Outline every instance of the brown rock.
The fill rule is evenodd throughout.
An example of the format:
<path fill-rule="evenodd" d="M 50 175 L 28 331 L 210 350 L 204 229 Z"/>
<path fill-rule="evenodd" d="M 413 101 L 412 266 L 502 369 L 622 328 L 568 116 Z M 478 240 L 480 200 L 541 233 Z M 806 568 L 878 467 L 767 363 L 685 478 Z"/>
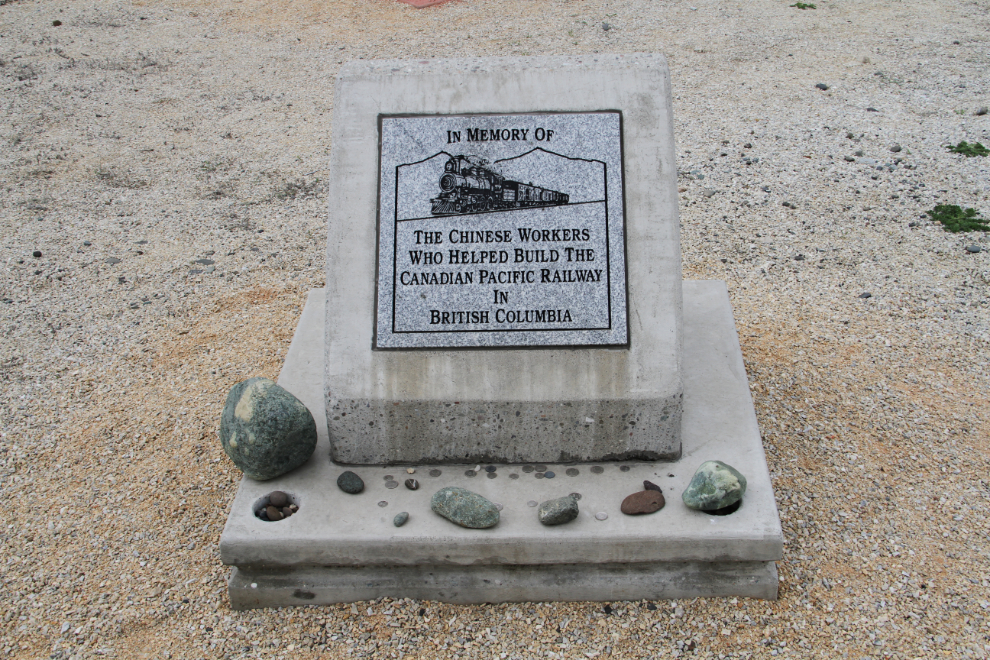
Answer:
<path fill-rule="evenodd" d="M 269 505 L 266 509 L 266 512 L 270 521 L 278 521 L 283 519 L 283 515 L 280 510 L 273 506 Z"/>
<path fill-rule="evenodd" d="M 286 506 L 290 503 L 287 494 L 281 491 L 273 491 L 269 496 L 269 503 L 277 508 L 281 508 Z"/>
<path fill-rule="evenodd" d="M 630 495 L 623 500 L 620 509 L 623 514 L 630 515 L 648 514 L 660 510 L 665 504 L 664 496 L 660 492 L 653 490 L 644 490 Z"/>

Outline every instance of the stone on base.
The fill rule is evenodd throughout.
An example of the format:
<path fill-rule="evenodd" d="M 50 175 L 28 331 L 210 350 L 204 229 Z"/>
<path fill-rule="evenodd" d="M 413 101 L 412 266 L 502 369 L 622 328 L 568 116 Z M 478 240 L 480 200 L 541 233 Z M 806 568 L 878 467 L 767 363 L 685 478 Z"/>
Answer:
<path fill-rule="evenodd" d="M 235 567 L 229 586 L 234 608 L 346 602 L 387 596 L 459 602 L 650 599 L 710 596 L 776 597 L 777 579 L 774 562 L 782 557 L 783 537 L 725 283 L 685 281 L 684 289 L 684 412 L 682 421 L 683 455 L 680 461 L 547 465 L 553 479 L 519 465 L 497 464 L 496 477 L 465 474 L 476 465 L 414 465 L 420 489 L 388 488 L 405 469 L 374 466 L 354 468 L 368 486 L 358 495 L 346 495 L 334 485 L 346 468 L 332 463 L 322 408 L 323 291 L 311 292 L 278 383 L 301 399 L 315 415 L 321 435 L 315 455 L 302 468 L 264 484 L 243 478 L 220 542 L 221 561 Z M 748 485 L 741 507 L 731 515 L 718 516 L 688 509 L 680 499 L 698 465 L 713 459 L 726 461 L 747 477 Z M 482 530 L 460 528 L 430 511 L 430 497 L 443 486 L 462 486 L 502 506 L 498 525 Z M 541 526 L 536 509 L 527 505 L 575 492 L 581 494 L 579 518 L 563 526 Z M 663 509 L 648 516 L 625 516 L 618 510 L 624 497 L 641 489 L 644 479 L 659 485 L 669 501 Z M 274 489 L 287 492 L 300 507 L 292 517 L 272 524 L 255 518 L 252 506 Z M 395 528 L 392 519 L 400 511 L 410 512 L 409 523 Z"/>

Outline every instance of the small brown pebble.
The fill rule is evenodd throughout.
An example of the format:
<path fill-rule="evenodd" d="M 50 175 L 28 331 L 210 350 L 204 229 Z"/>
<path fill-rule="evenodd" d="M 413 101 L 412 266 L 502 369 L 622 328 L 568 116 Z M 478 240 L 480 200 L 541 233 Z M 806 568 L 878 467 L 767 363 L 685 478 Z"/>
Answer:
<path fill-rule="evenodd" d="M 415 491 L 419 488 L 419 483 L 415 478 L 411 478 L 404 481 L 405 485 L 407 489 Z"/>
<path fill-rule="evenodd" d="M 291 508 L 287 506 L 283 507 L 282 507 L 280 511 L 281 511 L 282 515 L 286 518 L 292 515 L 293 512 Z"/>
<path fill-rule="evenodd" d="M 283 508 L 289 504 L 289 499 L 286 493 L 279 491 L 274 491 L 269 496 L 269 503 L 277 508 Z"/>
<path fill-rule="evenodd" d="M 643 485 L 645 490 L 650 490 L 663 493 L 660 487 L 652 482 L 644 479 Z"/>
<path fill-rule="evenodd" d="M 282 514 L 280 510 L 273 506 L 270 505 L 266 507 L 266 513 L 270 521 L 277 521 L 282 520 L 284 516 Z"/>
<path fill-rule="evenodd" d="M 624 499 L 620 507 L 622 513 L 628 515 L 636 515 L 653 513 L 661 509 L 665 504 L 664 496 L 660 492 L 652 490 L 644 490 L 630 495 Z"/>

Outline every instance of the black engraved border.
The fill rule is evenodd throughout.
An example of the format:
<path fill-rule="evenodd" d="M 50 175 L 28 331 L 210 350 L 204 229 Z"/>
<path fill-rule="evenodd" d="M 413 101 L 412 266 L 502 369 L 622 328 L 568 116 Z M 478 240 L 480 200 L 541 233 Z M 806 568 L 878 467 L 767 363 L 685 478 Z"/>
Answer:
<path fill-rule="evenodd" d="M 626 348 L 630 346 L 628 274 L 628 243 L 625 228 L 624 117 L 621 110 L 602 109 L 585 111 L 552 111 L 505 113 L 455 113 L 449 114 L 413 113 L 379 114 L 377 118 L 378 132 L 378 195 L 376 231 L 375 288 L 372 340 L 372 349 L 385 351 L 448 350 L 536 350 L 550 348 Z M 575 344 L 556 344 L 551 341 L 545 344 L 464 345 L 399 346 L 378 346 L 378 323 L 379 319 L 382 200 L 382 128 L 384 119 L 401 118 L 507 117 L 561 115 L 578 115 L 582 114 L 616 114 L 619 121 L 619 155 L 620 197 L 622 212 L 623 273 L 625 300 L 625 340 L 618 342 L 583 342 Z M 404 331 L 395 329 L 396 300 L 395 296 L 397 276 L 396 269 L 398 210 L 398 168 L 416 163 L 406 163 L 395 166 L 392 218 L 393 228 L 392 263 L 391 334 L 398 337 L 404 335 L 437 335 L 516 333 L 524 332 L 538 334 L 546 333 L 589 332 L 601 333 L 612 329 L 612 271 L 608 203 L 608 164 L 599 160 L 565 156 L 537 146 L 528 152 L 504 160 L 509 160 L 520 157 L 538 149 L 567 159 L 602 163 L 604 168 L 605 204 L 605 240 L 608 266 L 606 270 L 609 325 L 604 327 L 588 328 L 524 328 Z M 442 150 L 436 154 L 416 162 L 422 162 L 446 152 Z"/>

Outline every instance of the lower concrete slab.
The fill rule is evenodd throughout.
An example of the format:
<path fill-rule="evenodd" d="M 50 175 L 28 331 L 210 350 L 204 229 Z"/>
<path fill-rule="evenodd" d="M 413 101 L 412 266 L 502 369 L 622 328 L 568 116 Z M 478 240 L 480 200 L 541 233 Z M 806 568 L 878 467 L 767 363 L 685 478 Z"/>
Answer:
<path fill-rule="evenodd" d="M 727 595 L 774 598 L 777 590 L 774 562 L 782 557 L 782 533 L 725 283 L 685 281 L 684 306 L 682 457 L 679 461 L 528 465 L 427 465 L 349 468 L 331 462 L 322 399 L 323 292 L 311 292 L 278 383 L 300 398 L 313 412 L 321 436 L 311 461 L 291 473 L 265 483 L 243 478 L 220 542 L 222 562 L 236 567 L 230 585 L 232 606 L 245 607 L 352 601 L 385 596 L 476 602 L 511 600 L 617 600 L 620 596 L 652 598 Z M 747 477 L 748 489 L 741 507 L 731 515 L 716 516 L 686 508 L 680 498 L 698 464 L 713 458 L 731 464 Z M 499 525 L 485 530 L 463 529 L 432 513 L 428 501 L 443 486 L 463 486 L 502 506 Z M 645 479 L 661 486 L 668 502 L 661 511 L 645 516 L 625 516 L 618 510 L 623 497 L 642 488 Z M 554 528 L 539 524 L 536 503 L 578 492 L 581 513 L 575 521 Z M 300 507 L 297 514 L 278 522 L 264 522 L 253 515 L 255 503 L 275 489 L 289 493 Z M 337 476 L 347 468 L 358 473 L 367 485 L 362 493 L 348 496 L 336 487 Z M 394 528 L 392 518 L 402 510 L 411 514 L 404 527 Z M 492 585 L 505 585 L 480 598 L 474 584 Z M 419 480 L 419 490 L 408 490 L 402 483 L 410 477 Z"/>
<path fill-rule="evenodd" d="M 465 604 L 546 601 L 623 601 L 671 599 L 702 597 L 745 597 L 776 600 L 778 580 L 774 562 L 660 562 L 656 563 L 474 566 L 406 566 L 383 569 L 379 567 L 313 567 L 293 569 L 234 569 L 229 584 L 230 605 L 237 610 L 294 605 L 316 605 L 369 600 L 390 596 Z"/>

